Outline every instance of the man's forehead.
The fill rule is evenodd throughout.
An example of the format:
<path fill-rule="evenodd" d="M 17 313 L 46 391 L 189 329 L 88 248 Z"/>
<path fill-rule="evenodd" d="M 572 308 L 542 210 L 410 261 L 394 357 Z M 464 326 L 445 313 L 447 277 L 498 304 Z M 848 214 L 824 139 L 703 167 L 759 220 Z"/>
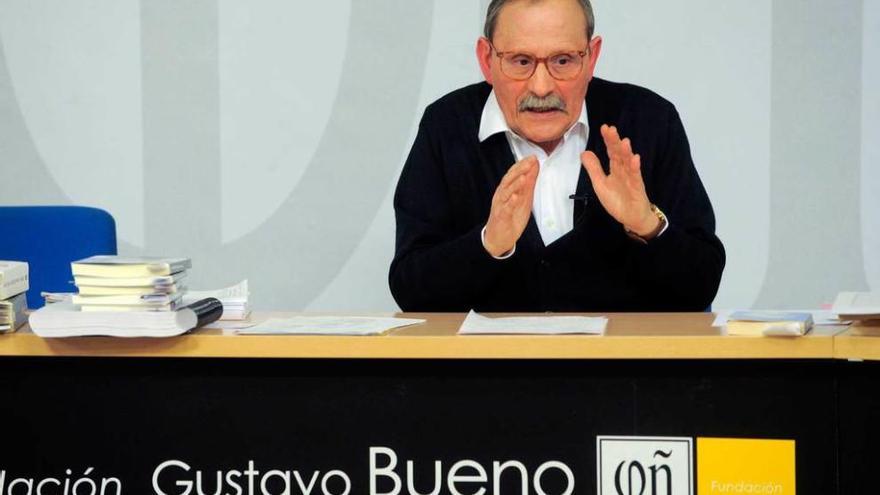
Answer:
<path fill-rule="evenodd" d="M 543 48 L 563 48 L 580 49 L 587 44 L 587 20 L 579 0 L 513 0 L 504 5 L 499 13 L 492 42 L 504 46 L 504 50 L 532 48 L 536 49 Z"/>

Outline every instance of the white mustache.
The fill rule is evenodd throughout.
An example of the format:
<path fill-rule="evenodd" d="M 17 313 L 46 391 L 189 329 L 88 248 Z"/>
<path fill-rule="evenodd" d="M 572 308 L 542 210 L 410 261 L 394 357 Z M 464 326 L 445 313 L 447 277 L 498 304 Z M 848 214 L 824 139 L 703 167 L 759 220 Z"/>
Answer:
<path fill-rule="evenodd" d="M 539 111 L 558 110 L 566 112 L 565 103 L 560 96 L 552 93 L 544 97 L 539 97 L 531 92 L 519 102 L 518 109 L 520 112 L 529 111 Z"/>

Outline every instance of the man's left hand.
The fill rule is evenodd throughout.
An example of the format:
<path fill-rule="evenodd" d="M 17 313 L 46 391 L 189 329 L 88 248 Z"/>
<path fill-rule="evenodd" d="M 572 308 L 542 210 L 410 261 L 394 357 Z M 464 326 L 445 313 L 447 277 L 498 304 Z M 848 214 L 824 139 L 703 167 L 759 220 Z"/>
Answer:
<path fill-rule="evenodd" d="M 607 148 L 610 164 L 610 173 L 606 175 L 597 156 L 591 151 L 584 151 L 581 156 L 582 163 L 590 178 L 598 199 L 607 212 L 627 229 L 640 236 L 648 236 L 658 228 L 660 220 L 651 210 L 651 204 L 647 196 L 640 168 L 640 156 L 633 153 L 629 138 L 621 139 L 615 126 L 603 125 L 600 131 Z"/>

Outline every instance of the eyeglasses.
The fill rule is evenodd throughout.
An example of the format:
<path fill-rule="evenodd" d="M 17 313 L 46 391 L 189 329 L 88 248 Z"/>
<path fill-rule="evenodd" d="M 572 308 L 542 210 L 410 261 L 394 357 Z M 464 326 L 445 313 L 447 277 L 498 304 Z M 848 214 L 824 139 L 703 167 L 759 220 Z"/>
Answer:
<path fill-rule="evenodd" d="M 544 63 L 550 75 L 556 80 L 571 80 L 578 76 L 582 70 L 584 57 L 588 54 L 588 50 L 556 53 L 547 57 L 536 57 L 528 53 L 506 52 L 498 51 L 490 41 L 490 46 L 499 58 L 502 73 L 512 79 L 520 81 L 528 79 L 533 75 L 539 63 Z"/>

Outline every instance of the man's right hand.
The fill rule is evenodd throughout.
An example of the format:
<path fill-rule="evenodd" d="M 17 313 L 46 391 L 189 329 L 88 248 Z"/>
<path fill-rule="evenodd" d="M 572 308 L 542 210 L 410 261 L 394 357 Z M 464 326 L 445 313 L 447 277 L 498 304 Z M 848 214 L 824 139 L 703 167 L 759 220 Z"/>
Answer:
<path fill-rule="evenodd" d="M 511 251 L 527 226 L 531 213 L 535 186 L 539 171 L 539 164 L 536 156 L 529 156 L 513 165 L 502 179 L 493 196 L 489 219 L 486 225 L 485 240 L 485 248 L 493 257 L 499 257 Z"/>

